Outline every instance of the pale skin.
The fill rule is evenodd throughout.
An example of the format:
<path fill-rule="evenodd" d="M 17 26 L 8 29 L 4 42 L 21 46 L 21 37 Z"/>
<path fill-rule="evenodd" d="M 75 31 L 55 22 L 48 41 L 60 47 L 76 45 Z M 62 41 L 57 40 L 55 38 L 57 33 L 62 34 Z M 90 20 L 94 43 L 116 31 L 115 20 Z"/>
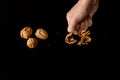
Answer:
<path fill-rule="evenodd" d="M 99 0 L 78 0 L 78 1 L 67 14 L 66 16 L 68 24 L 68 26 L 67 31 L 74 34 L 78 34 L 82 32 L 80 31 L 85 31 L 89 28 L 88 27 L 92 26 L 93 21 L 92 20 L 93 15 L 94 15 L 98 8 Z"/>

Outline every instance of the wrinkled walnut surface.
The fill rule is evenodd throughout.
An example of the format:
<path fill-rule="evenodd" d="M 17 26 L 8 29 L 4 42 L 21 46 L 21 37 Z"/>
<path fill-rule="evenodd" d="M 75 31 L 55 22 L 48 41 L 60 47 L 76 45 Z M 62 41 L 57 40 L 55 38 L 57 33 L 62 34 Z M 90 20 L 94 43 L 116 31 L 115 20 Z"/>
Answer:
<path fill-rule="evenodd" d="M 25 27 L 20 31 L 20 35 L 23 39 L 27 39 L 31 36 L 33 31 L 31 27 Z"/>
<path fill-rule="evenodd" d="M 27 45 L 29 48 L 33 48 L 37 47 L 38 43 L 38 42 L 36 38 L 29 38 L 27 41 Z"/>
<path fill-rule="evenodd" d="M 48 38 L 48 34 L 47 31 L 41 28 L 37 29 L 35 33 L 36 37 L 40 39 L 45 40 Z"/>

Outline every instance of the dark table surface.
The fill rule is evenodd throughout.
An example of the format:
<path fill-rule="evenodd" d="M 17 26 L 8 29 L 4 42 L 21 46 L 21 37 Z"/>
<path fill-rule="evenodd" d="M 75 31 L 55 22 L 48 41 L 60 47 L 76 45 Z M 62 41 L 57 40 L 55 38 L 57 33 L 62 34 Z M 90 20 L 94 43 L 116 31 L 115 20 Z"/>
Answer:
<path fill-rule="evenodd" d="M 8 18 L 4 19 L 2 23 L 1 24 L 2 27 L 1 32 L 1 37 L 2 41 L 0 49 L 1 49 L 1 62 L 3 65 L 4 70 L 6 70 L 12 68 L 19 68 L 17 67 L 26 68 L 45 68 L 52 67 L 52 65 L 56 65 L 54 66 L 57 67 L 64 64 L 66 66 L 70 65 L 73 63 L 76 65 L 75 63 L 79 62 L 79 61 L 83 64 L 87 66 L 88 65 L 99 67 L 100 66 L 104 68 L 109 68 L 113 70 L 113 71 L 117 71 L 120 70 L 120 64 L 118 64 L 119 59 L 116 51 L 118 50 L 113 41 L 115 40 L 111 37 L 115 37 L 115 35 L 109 32 L 111 31 L 113 26 L 116 27 L 115 20 L 114 22 L 115 17 L 113 16 L 115 11 L 111 4 L 112 1 L 105 0 L 100 2 L 100 5 L 98 10 L 96 14 L 94 15 L 93 20 L 93 25 L 90 29 L 91 33 L 92 41 L 89 45 L 85 46 L 69 45 L 64 42 L 64 39 L 67 33 L 67 27 L 66 14 L 70 9 L 77 1 L 78 0 L 72 1 L 74 0 L 61 0 L 57 1 L 53 0 L 44 0 L 39 3 L 39 2 L 35 0 L 27 2 L 23 1 L 16 1 L 13 8 L 10 7 L 6 8 L 6 13 L 8 8 L 9 12 L 8 13 Z M 19 34 L 21 29 L 26 26 L 31 26 L 35 32 L 37 28 L 41 27 L 47 30 L 49 34 L 49 38 L 45 41 L 39 40 L 39 43 L 37 48 L 33 49 L 29 49 L 26 45 L 26 40 L 22 39 Z M 72 56 L 80 56 L 74 59 L 73 60 L 74 57 Z M 113 45 L 114 47 L 116 49 L 113 49 Z M 11 5 L 13 4 L 9 4 L 9 6 Z M 34 34 L 33 37 L 35 37 Z M 68 57 L 65 56 L 70 56 Z"/>

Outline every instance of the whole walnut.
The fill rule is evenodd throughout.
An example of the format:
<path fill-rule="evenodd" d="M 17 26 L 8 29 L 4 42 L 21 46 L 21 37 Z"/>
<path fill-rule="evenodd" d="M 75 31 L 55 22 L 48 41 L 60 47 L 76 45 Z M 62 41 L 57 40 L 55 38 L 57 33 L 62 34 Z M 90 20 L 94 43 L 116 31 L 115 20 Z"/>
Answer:
<path fill-rule="evenodd" d="M 25 27 L 20 31 L 20 35 L 23 39 L 27 39 L 31 36 L 33 31 L 31 27 Z"/>
<path fill-rule="evenodd" d="M 38 42 L 36 38 L 29 38 L 27 41 L 27 45 L 29 48 L 33 48 L 37 47 L 38 43 Z"/>
<path fill-rule="evenodd" d="M 47 31 L 41 28 L 37 29 L 35 33 L 36 37 L 40 39 L 45 40 L 48 38 L 48 34 Z"/>

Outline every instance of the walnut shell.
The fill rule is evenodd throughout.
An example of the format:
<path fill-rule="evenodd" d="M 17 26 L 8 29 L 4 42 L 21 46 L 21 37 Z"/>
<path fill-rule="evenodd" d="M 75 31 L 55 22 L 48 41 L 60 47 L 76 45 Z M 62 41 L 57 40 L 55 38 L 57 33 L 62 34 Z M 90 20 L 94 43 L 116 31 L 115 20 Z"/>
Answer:
<path fill-rule="evenodd" d="M 36 37 L 40 39 L 45 40 L 48 38 L 48 34 L 47 31 L 41 28 L 37 29 L 35 33 Z"/>
<path fill-rule="evenodd" d="M 27 39 L 31 36 L 33 31 L 31 27 L 25 27 L 20 31 L 20 35 L 23 39 Z"/>
<path fill-rule="evenodd" d="M 72 33 L 68 33 L 70 34 L 67 34 L 65 38 L 65 42 L 69 44 L 73 44 L 77 42 L 77 40 L 73 38 Z"/>
<path fill-rule="evenodd" d="M 29 48 L 33 48 L 37 47 L 38 43 L 38 42 L 36 38 L 29 38 L 27 41 L 27 45 Z"/>

